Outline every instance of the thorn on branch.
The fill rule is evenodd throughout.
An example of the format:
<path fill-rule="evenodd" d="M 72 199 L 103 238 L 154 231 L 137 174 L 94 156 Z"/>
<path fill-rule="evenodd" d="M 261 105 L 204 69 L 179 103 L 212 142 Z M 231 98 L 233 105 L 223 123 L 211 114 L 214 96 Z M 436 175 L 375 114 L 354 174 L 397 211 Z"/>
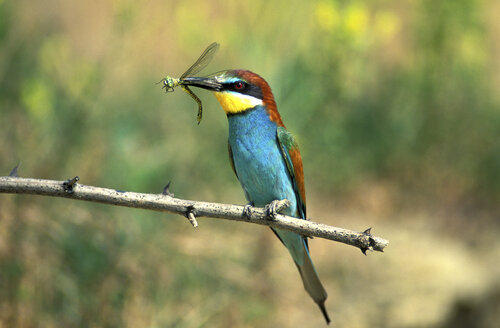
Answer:
<path fill-rule="evenodd" d="M 372 228 L 371 227 L 362 232 L 363 235 L 360 239 L 361 244 L 360 249 L 365 256 L 367 255 L 366 252 L 367 250 L 374 251 L 373 247 L 376 245 L 376 241 L 372 238 L 371 230 Z"/>
<path fill-rule="evenodd" d="M 78 176 L 74 176 L 76 177 L 69 179 L 63 183 L 63 188 L 66 193 L 71 194 L 74 192 L 74 187 L 76 184 L 80 179 Z"/>
<path fill-rule="evenodd" d="M 191 205 L 187 207 L 186 216 L 187 218 L 194 228 L 196 228 L 198 225 L 198 223 L 195 216 L 195 211 L 194 206 Z"/>
<path fill-rule="evenodd" d="M 171 182 L 170 180 L 164 188 L 162 194 L 167 196 L 174 197 L 174 193 L 170 192 L 170 186 Z"/>
<path fill-rule="evenodd" d="M 10 177 L 19 177 L 18 173 L 18 169 L 21 163 L 19 162 L 11 171 L 9 174 Z"/>

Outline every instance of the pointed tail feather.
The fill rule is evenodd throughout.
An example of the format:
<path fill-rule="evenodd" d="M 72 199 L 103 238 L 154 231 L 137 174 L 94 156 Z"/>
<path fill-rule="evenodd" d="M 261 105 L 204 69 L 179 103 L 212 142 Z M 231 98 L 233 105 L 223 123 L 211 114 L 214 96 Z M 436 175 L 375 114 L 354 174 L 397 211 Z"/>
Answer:
<path fill-rule="evenodd" d="M 300 266 L 296 264 L 302 279 L 305 289 L 311 297 L 316 303 L 319 307 L 328 325 L 330 323 L 330 319 L 325 306 L 325 302 L 328 296 L 318 276 L 308 252 L 304 243 L 304 253 L 305 251 L 304 261 L 303 265 Z"/>

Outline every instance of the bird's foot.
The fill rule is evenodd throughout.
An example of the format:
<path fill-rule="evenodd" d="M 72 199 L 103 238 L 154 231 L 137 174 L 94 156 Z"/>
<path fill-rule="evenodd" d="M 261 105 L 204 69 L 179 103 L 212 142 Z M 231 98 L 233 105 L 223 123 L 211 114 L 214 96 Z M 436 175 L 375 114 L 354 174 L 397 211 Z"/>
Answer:
<path fill-rule="evenodd" d="M 291 205 L 290 201 L 286 199 L 282 199 L 284 200 L 275 200 L 265 206 L 264 209 L 265 213 L 268 218 L 275 219 L 277 214 L 281 212 L 283 210 Z"/>
<path fill-rule="evenodd" d="M 248 219 L 251 217 L 254 205 L 254 203 L 252 202 L 249 203 L 244 206 L 244 208 L 243 213 L 242 213 L 244 217 L 246 217 Z"/>

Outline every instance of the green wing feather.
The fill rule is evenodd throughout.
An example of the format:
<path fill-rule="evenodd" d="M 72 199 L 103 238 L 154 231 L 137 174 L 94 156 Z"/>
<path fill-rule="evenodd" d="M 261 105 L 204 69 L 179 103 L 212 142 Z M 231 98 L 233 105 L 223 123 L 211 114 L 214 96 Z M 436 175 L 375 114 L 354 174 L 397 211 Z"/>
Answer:
<path fill-rule="evenodd" d="M 298 215 L 305 220 L 306 217 L 305 193 L 304 184 L 304 178 L 301 158 L 297 142 L 291 133 L 287 131 L 285 127 L 277 127 L 277 138 L 289 175 L 290 175 L 293 187 L 297 200 Z"/>

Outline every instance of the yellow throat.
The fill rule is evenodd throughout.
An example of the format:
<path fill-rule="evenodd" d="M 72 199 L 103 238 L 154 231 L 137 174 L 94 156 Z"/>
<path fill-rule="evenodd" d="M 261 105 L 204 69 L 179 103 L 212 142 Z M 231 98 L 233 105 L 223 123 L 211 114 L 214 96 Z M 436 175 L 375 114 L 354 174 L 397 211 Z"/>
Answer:
<path fill-rule="evenodd" d="M 215 96 L 221 105 L 226 114 L 235 114 L 243 112 L 247 110 L 256 106 L 263 104 L 262 100 L 251 96 L 229 91 L 224 91 L 222 92 L 214 92 Z"/>

